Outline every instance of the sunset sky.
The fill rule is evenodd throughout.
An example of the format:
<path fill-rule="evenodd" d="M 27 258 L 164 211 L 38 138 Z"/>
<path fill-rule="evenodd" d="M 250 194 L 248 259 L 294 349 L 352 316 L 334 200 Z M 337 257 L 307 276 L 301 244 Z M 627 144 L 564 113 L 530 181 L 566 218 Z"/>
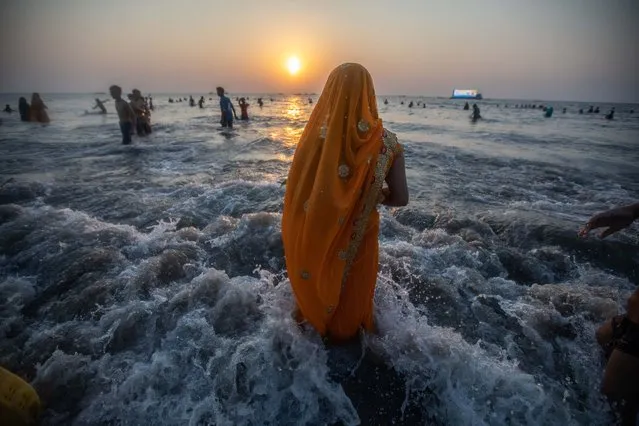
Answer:
<path fill-rule="evenodd" d="M 231 92 L 320 92 L 329 70 L 343 62 L 361 62 L 372 73 L 378 94 L 449 95 L 453 88 L 479 88 L 487 98 L 530 98 L 552 100 L 616 101 L 639 102 L 639 40 L 636 25 L 639 20 L 639 1 L 633 0 L 276 0 L 135 0 L 3 0 L 0 4 L 1 51 L 0 92 L 101 92 L 114 82 L 126 88 L 137 87 L 146 92 L 207 92 L 222 84 Z M 292 55 L 300 58 L 301 70 L 292 77 L 285 64 Z"/>

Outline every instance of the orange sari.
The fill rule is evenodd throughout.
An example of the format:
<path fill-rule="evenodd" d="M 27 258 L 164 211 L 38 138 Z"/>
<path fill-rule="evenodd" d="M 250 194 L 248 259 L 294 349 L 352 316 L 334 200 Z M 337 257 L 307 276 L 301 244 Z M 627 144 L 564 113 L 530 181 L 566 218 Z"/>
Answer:
<path fill-rule="evenodd" d="M 395 136 L 384 129 L 379 118 L 372 78 L 365 68 L 357 64 L 343 64 L 331 73 L 298 144 L 288 177 L 282 222 L 282 235 L 288 274 L 301 315 L 322 335 L 337 340 L 349 339 L 357 334 L 361 326 L 370 331 L 373 325 L 373 299 L 377 275 L 379 218 L 376 207 L 380 200 L 383 182 L 395 156 L 401 149 Z"/>

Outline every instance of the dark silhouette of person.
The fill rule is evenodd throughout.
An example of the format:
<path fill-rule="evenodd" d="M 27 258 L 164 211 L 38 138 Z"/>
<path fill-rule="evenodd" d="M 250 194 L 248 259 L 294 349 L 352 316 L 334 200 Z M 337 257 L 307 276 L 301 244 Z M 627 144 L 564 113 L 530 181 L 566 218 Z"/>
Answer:
<path fill-rule="evenodd" d="M 29 122 L 30 120 L 30 106 L 25 97 L 20 97 L 19 100 L 19 106 L 18 108 L 21 120 L 21 121 L 25 122 Z"/>
<path fill-rule="evenodd" d="M 308 100 L 309 104 L 313 104 L 313 102 L 312 98 L 309 97 Z"/>
<path fill-rule="evenodd" d="M 562 112 L 564 115 L 567 111 L 568 110 L 564 107 L 562 111 Z"/>
<path fill-rule="evenodd" d="M 469 103 L 467 102 L 465 102 L 463 109 L 464 110 L 469 110 L 470 108 Z"/>
<path fill-rule="evenodd" d="M 10 107 L 10 105 L 9 104 L 6 104 L 5 109 L 3 111 L 6 113 L 11 113 L 15 111 Z"/>
<path fill-rule="evenodd" d="M 258 98 L 257 101 L 258 104 L 261 109 L 263 106 L 263 100 L 262 98 Z"/>
<path fill-rule="evenodd" d="M 154 109 L 153 100 L 151 96 L 149 96 L 149 108 L 152 112 Z"/>
<path fill-rule="evenodd" d="M 583 114 L 584 113 L 583 109 L 579 109 L 579 114 Z"/>
<path fill-rule="evenodd" d="M 482 118 L 481 116 L 479 106 L 478 108 L 477 104 L 473 104 L 472 110 L 473 109 L 471 116 L 471 120 L 474 122 Z"/>
<path fill-rule="evenodd" d="M 593 113 L 594 111 L 594 110 L 593 106 L 590 106 L 587 112 L 588 113 Z"/>
<path fill-rule="evenodd" d="M 246 99 L 242 97 L 239 101 L 239 105 L 241 110 L 241 115 L 240 119 L 243 120 L 247 120 L 249 119 L 248 114 L 248 108 L 249 104 L 246 101 Z"/>
<path fill-rule="evenodd" d="M 205 100 L 204 97 L 205 96 L 201 96 L 201 97 L 198 102 L 198 105 L 200 109 L 203 109 Z"/>
<path fill-rule="evenodd" d="M 170 103 L 174 103 L 174 100 L 171 98 L 169 98 L 168 101 Z"/>
<path fill-rule="evenodd" d="M 401 101 L 400 104 L 403 105 L 404 105 L 404 101 Z"/>
<path fill-rule="evenodd" d="M 594 112 L 596 113 L 600 113 L 600 108 L 598 107 L 596 107 Z"/>
<path fill-rule="evenodd" d="M 195 106 L 195 102 L 192 96 L 189 96 L 189 103 L 190 107 L 194 107 Z"/>
<path fill-rule="evenodd" d="M 100 114 L 107 114 L 107 111 L 105 105 L 104 107 L 104 102 L 108 101 L 107 100 L 103 101 L 98 98 L 95 99 L 96 105 L 92 108 L 94 109 L 99 108 L 100 110 Z"/>
<path fill-rule="evenodd" d="M 614 118 L 615 110 L 614 106 L 609 112 L 609 113 L 605 115 L 605 118 L 608 120 L 613 120 Z"/>
<path fill-rule="evenodd" d="M 385 106 L 386 105 L 388 105 L 388 101 L 386 98 L 384 101 Z"/>
<path fill-rule="evenodd" d="M 414 104 L 413 101 L 411 101 L 408 106 L 410 108 L 412 108 Z"/>

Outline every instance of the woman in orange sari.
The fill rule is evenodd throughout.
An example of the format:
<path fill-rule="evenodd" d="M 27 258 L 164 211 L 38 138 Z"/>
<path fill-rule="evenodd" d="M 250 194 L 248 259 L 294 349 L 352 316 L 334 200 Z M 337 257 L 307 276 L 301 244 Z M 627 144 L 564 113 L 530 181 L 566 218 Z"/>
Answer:
<path fill-rule="evenodd" d="M 348 63 L 340 66 L 331 73 L 298 144 L 288 177 L 282 222 L 282 233 L 287 269 L 298 307 L 298 316 L 307 321 L 322 335 L 334 340 L 346 340 L 356 336 L 361 327 L 369 331 L 373 330 L 373 300 L 378 268 L 378 248 L 379 216 L 375 206 L 380 203 L 391 206 L 407 205 L 408 196 L 402 148 L 394 134 L 384 129 L 378 111 L 372 77 L 362 65 Z M 383 187 L 385 180 L 389 187 Z"/>
<path fill-rule="evenodd" d="M 38 93 L 33 93 L 32 98 L 30 109 L 30 122 L 50 123 L 50 120 L 46 111 L 47 108 L 43 101 Z"/>

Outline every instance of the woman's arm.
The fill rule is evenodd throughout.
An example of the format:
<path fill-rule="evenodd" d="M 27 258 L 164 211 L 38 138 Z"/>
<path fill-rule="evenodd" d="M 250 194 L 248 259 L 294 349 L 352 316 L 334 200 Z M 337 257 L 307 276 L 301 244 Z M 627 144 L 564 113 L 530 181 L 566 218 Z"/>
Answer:
<path fill-rule="evenodd" d="M 381 204 L 393 207 L 397 207 L 406 206 L 409 201 L 409 195 L 407 185 L 405 170 L 405 162 L 403 152 L 396 156 L 386 177 L 386 183 L 388 184 L 388 188 L 383 191 L 385 197 Z"/>

